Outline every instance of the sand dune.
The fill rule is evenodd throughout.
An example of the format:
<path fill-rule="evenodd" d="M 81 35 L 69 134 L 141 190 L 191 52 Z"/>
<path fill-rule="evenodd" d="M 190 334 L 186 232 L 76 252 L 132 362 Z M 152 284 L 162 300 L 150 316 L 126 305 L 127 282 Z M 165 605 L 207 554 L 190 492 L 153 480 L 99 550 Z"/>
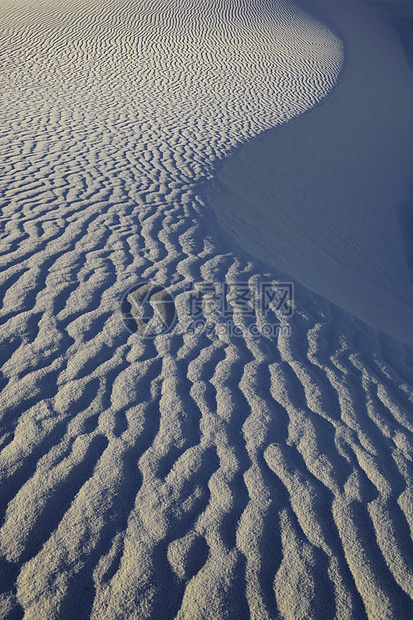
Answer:
<path fill-rule="evenodd" d="M 248 185 L 261 201 L 260 167 L 267 171 L 268 151 L 259 135 L 272 127 L 294 137 L 296 122 L 322 113 L 345 84 L 346 21 L 334 10 L 335 2 L 303 7 L 290 1 L 250 0 L 120 1 L 58 0 L 14 3 L 0 0 L 1 91 L 2 95 L 1 292 L 0 613 L 2 618 L 52 619 L 93 618 L 213 619 L 408 618 L 413 612 L 412 379 L 413 351 L 410 345 L 375 329 L 290 277 L 289 264 L 266 263 L 219 228 L 208 198 L 214 174 L 251 148 L 254 155 Z M 279 285 L 294 283 L 294 314 L 289 316 L 274 302 L 257 326 L 264 334 L 253 333 L 249 315 L 236 312 L 236 300 L 228 298 L 231 322 L 219 315 L 214 329 L 188 330 L 190 283 L 215 283 L 257 292 L 263 284 Z M 126 291 L 147 280 L 173 294 L 178 320 L 169 332 L 146 338 L 128 331 L 120 308 L 137 300 Z M 406 72 L 393 77 L 404 93 Z M 279 321 L 288 331 L 264 332 Z M 403 280 L 384 288 L 389 297 Z M 372 237 L 381 227 L 371 217 Z M 347 9 L 358 16 L 360 1 Z M 367 38 L 370 25 L 359 23 Z M 391 55 L 397 68 L 401 55 Z M 200 318 L 210 317 L 203 306 Z"/>
<path fill-rule="evenodd" d="M 413 343 L 413 299 L 411 182 L 413 166 L 413 81 L 402 39 L 393 23 L 393 11 L 382 14 L 360 3 L 318 2 L 323 9 L 328 8 L 346 42 L 346 60 L 339 85 L 318 109 L 297 118 L 283 127 L 259 136 L 245 145 L 222 169 L 209 198 L 221 222 L 242 244 L 256 255 L 295 277 L 305 285 L 372 325 Z"/>

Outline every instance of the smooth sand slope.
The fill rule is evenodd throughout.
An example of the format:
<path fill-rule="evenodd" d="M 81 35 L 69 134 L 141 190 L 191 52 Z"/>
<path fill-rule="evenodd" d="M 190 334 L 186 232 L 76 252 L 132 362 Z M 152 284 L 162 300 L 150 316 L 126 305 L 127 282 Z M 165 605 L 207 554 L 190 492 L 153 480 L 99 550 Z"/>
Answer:
<path fill-rule="evenodd" d="M 317 3 L 333 19 L 345 41 L 346 58 L 339 85 L 318 109 L 297 118 L 283 127 L 269 132 L 248 143 L 224 166 L 209 197 L 221 222 L 240 242 L 257 256 L 286 271 L 306 285 L 372 325 L 413 343 L 413 204 L 412 200 L 413 140 L 413 72 L 406 56 L 408 44 L 413 49 L 412 34 L 413 6 L 393 2 L 387 12 L 376 10 L 388 5 L 367 5 L 358 1 L 321 0 Z M 400 36 L 405 30 L 407 42 Z"/>
<path fill-rule="evenodd" d="M 335 2 L 310 5 L 308 11 L 288 0 L 143 0 L 0 2 L 2 192 L 1 197 L 1 262 L 0 617 L 11 619 L 247 619 L 409 618 L 413 613 L 413 391 L 411 346 L 373 328 L 295 281 L 293 315 L 287 322 L 292 334 L 253 336 L 246 315 L 233 314 L 236 335 L 220 330 L 193 335 L 185 330 L 190 283 L 238 283 L 254 292 L 260 283 L 291 282 L 297 266 L 291 262 L 265 264 L 219 229 L 212 207 L 222 203 L 207 199 L 214 174 L 251 148 L 254 155 L 246 191 L 256 191 L 256 206 L 263 205 L 262 187 L 272 187 L 264 172 L 275 154 L 256 140 L 260 133 L 277 126 L 281 140 L 296 136 L 295 122 L 320 115 L 340 88 L 358 90 L 347 52 L 348 21 L 361 10 L 362 0 L 342 14 Z M 127 289 L 146 279 L 164 286 L 174 297 L 179 320 L 171 332 L 147 340 L 127 330 L 119 307 Z M 388 229 L 398 267 L 404 265 L 390 210 L 380 205 L 377 219 L 366 209 L 373 234 Z M 395 31 L 391 56 L 402 103 L 407 88 Z M 408 276 L 406 272 L 381 288 L 391 297 Z M 337 240 L 332 265 L 343 262 L 343 249 Z M 360 257 L 377 262 L 375 242 Z M 281 313 L 272 306 L 265 320 L 275 325 Z M 308 179 L 308 196 L 322 187 L 313 177 Z M 306 173 L 299 162 L 296 179 L 302 189 Z M 235 236 L 249 227 L 237 216 Z M 369 20 L 359 23 L 360 32 L 370 33 Z M 407 284 L 398 301 L 409 304 Z M 363 284 L 377 282 L 362 269 Z M 377 37 L 390 35 L 382 21 Z M 329 142 L 332 166 L 339 156 Z M 396 155 L 392 123 L 388 140 Z M 321 232 L 313 244 L 324 251 Z M 366 149 L 376 163 L 373 141 Z M 348 250 L 347 265 L 358 258 Z M 305 274 L 317 274 L 317 261 Z M 399 127 L 411 128 L 403 115 Z"/>

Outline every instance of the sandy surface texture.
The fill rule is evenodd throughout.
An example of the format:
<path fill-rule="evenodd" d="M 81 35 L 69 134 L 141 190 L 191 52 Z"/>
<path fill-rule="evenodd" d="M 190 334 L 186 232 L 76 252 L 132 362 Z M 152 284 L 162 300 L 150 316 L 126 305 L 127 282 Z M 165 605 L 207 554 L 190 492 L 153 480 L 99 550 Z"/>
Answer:
<path fill-rule="evenodd" d="M 252 0 L 0 0 L 1 295 L 0 394 L 0 618 L 5 620 L 144 619 L 215 620 L 404 619 L 413 616 L 413 317 L 412 287 L 413 73 L 411 69 L 412 2 Z"/>

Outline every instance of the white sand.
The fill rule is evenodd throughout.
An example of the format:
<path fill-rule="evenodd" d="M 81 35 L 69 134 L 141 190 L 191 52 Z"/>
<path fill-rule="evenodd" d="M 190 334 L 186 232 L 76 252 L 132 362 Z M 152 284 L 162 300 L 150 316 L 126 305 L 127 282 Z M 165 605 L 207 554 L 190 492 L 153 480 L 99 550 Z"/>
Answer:
<path fill-rule="evenodd" d="M 390 21 L 392 13 L 381 15 L 358 1 L 320 0 L 318 4 L 329 11 L 346 43 L 346 59 L 339 85 L 318 109 L 248 143 L 229 162 L 220 174 L 210 199 L 224 225 L 254 254 L 287 272 L 304 284 L 372 325 L 413 343 L 413 206 L 411 193 L 413 162 L 413 91 L 412 69 L 406 60 L 401 37 Z M 404 242 L 406 225 L 411 227 Z"/>
<path fill-rule="evenodd" d="M 0 618 L 51 619 L 109 618 L 210 620 L 247 619 L 407 618 L 413 615 L 413 360 L 411 263 L 408 258 L 411 189 L 413 177 L 412 74 L 406 59 L 412 2 L 367 4 L 362 0 L 305 2 L 308 12 L 289 0 L 106 0 L 45 0 L 41 2 L 0 0 L 2 194 L 1 227 L 2 273 L 0 489 Z M 252 290 L 259 281 L 289 281 L 296 278 L 291 336 L 252 337 L 245 317 L 235 317 L 239 336 L 182 333 L 190 282 L 248 282 Z M 127 331 L 119 307 L 125 290 L 145 279 L 165 286 L 175 297 L 179 320 L 172 332 L 146 340 Z M 218 227 L 216 216 L 233 236 Z"/>

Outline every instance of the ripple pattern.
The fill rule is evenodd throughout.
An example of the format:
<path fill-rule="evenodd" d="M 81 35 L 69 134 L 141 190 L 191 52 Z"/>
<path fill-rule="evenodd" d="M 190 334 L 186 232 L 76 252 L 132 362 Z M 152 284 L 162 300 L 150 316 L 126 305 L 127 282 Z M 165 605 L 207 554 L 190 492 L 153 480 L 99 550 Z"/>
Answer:
<path fill-rule="evenodd" d="M 0 571 L 0 613 L 2 618 L 173 618 L 193 620 L 236 618 L 404 618 L 412 614 L 412 490 L 413 426 L 412 349 L 372 330 L 297 284 L 291 338 L 252 338 L 240 320 L 241 337 L 181 334 L 179 330 L 145 341 L 126 331 L 119 308 L 123 292 L 143 279 L 168 286 L 182 315 L 188 282 L 242 280 L 254 284 L 267 268 L 229 247 L 204 201 L 204 187 L 220 163 L 239 143 L 316 105 L 335 85 L 343 62 L 343 44 L 327 27 L 290 2 L 263 0 L 108 1 L 66 0 L 15 3 L 1 0 L 2 111 L 1 270 Z M 266 277 L 277 280 L 281 275 L 268 270 Z"/>

